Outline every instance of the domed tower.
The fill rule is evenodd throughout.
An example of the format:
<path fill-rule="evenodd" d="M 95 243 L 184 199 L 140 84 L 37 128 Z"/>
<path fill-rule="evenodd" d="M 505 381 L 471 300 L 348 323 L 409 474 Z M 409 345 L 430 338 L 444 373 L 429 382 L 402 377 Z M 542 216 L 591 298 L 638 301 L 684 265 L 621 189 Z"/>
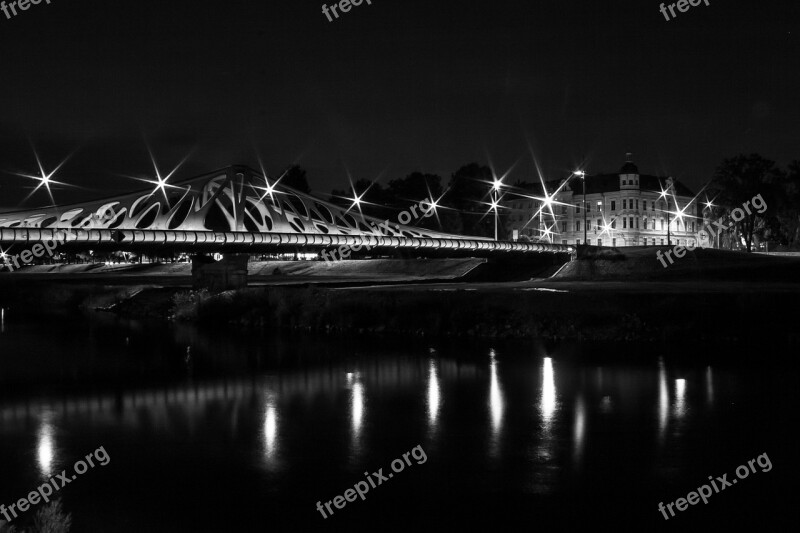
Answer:
<path fill-rule="evenodd" d="M 632 153 L 626 153 L 626 161 L 619 173 L 620 185 L 620 190 L 632 190 L 630 189 L 639 190 L 639 179 L 640 177 L 638 167 L 631 161 Z"/>

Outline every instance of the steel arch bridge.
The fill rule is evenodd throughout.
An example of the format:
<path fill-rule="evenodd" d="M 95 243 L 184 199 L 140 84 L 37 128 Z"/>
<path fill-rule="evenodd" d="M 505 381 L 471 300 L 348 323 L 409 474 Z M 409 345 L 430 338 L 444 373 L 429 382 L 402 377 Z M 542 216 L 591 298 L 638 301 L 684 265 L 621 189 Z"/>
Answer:
<path fill-rule="evenodd" d="M 282 251 L 315 251 L 341 247 L 365 246 L 379 251 L 410 250 L 448 255 L 492 255 L 496 253 L 526 254 L 539 253 L 572 254 L 575 246 L 540 243 L 499 242 L 484 238 L 449 234 L 413 227 L 362 215 L 280 184 L 270 183 L 264 175 L 246 166 L 233 166 L 144 192 L 70 205 L 0 213 L 0 246 L 33 245 L 62 239 L 65 246 L 71 249 L 101 249 L 135 251 L 167 250 L 185 252 L 252 253 Z"/>

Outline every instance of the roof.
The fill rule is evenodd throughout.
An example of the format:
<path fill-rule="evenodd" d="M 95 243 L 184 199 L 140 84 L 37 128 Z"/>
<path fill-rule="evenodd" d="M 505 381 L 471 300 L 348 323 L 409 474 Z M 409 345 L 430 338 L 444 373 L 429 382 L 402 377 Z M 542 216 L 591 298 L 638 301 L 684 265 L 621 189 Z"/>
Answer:
<path fill-rule="evenodd" d="M 616 192 L 621 190 L 620 174 L 638 174 L 639 178 L 639 190 L 659 193 L 667 187 L 667 177 L 662 177 L 638 173 L 638 168 L 632 161 L 626 161 L 618 173 L 586 175 L 586 194 L 592 194 Z M 694 193 L 683 183 L 673 178 L 675 194 L 679 196 L 694 197 Z M 535 194 L 541 194 L 541 183 L 518 182 L 514 187 L 525 190 Z M 579 195 L 583 193 L 582 177 L 571 175 L 569 185 L 573 193 Z M 551 193 L 559 188 L 563 180 L 552 180 L 546 182 L 547 190 Z"/>
<path fill-rule="evenodd" d="M 586 194 L 616 192 L 621 190 L 620 174 L 615 173 L 613 174 L 608 174 L 586 175 Z M 646 191 L 651 191 L 659 193 L 667 187 L 667 177 L 660 177 L 651 175 L 639 174 L 639 190 Z M 674 187 L 676 195 L 693 197 L 694 193 L 685 185 L 681 182 L 673 178 Z M 575 193 L 582 193 L 581 177 L 573 177 L 570 186 Z"/>

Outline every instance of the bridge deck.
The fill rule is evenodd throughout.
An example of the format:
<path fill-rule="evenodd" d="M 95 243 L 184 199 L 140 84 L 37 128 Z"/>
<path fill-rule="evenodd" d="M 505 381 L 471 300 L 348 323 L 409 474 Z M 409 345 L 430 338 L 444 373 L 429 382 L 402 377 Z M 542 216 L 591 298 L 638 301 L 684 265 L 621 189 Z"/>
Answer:
<path fill-rule="evenodd" d="M 360 248 L 379 251 L 404 250 L 434 251 L 448 253 L 481 253 L 504 252 L 515 254 L 542 253 L 571 254 L 575 252 L 575 246 L 543 243 L 514 242 L 471 239 L 387 237 L 371 235 L 332 235 L 310 234 L 194 231 L 173 230 L 83 229 L 64 230 L 53 228 L 15 228 L 11 229 L 0 229 L 0 243 L 4 248 L 15 246 L 8 253 L 13 254 L 41 243 L 55 243 L 54 249 L 78 249 L 151 250 L 159 249 L 186 252 L 229 252 L 314 251 L 337 248 L 344 246 L 358 252 Z M 57 238 L 64 233 L 63 243 L 58 243 Z"/>

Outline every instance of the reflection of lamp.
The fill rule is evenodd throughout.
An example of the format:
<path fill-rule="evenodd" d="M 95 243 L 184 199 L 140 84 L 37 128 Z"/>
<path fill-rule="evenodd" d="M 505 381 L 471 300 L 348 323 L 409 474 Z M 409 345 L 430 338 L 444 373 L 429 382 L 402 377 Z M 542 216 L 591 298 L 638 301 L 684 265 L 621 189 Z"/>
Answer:
<path fill-rule="evenodd" d="M 707 401 L 709 404 L 713 404 L 714 400 L 713 380 L 712 373 L 712 369 L 709 365 L 706 370 L 706 391 Z"/>
<path fill-rule="evenodd" d="M 659 380 L 659 400 L 658 404 L 659 408 L 659 431 L 662 438 L 666 429 L 668 418 L 669 396 L 667 385 L 667 377 L 663 359 L 659 359 L 658 382 Z"/>
<path fill-rule="evenodd" d="M 37 457 L 40 470 L 43 476 L 48 477 L 52 474 L 51 470 L 54 457 L 54 428 L 51 421 L 52 415 L 49 411 L 43 413 L 40 424 L 38 434 Z"/>
<path fill-rule="evenodd" d="M 357 437 L 360 432 L 362 422 L 364 405 L 363 386 L 358 380 L 358 372 L 355 377 L 357 381 L 353 384 L 352 403 L 352 420 L 354 433 L 355 433 Z"/>
<path fill-rule="evenodd" d="M 264 431 L 266 458 L 268 462 L 272 462 L 274 459 L 276 450 L 278 422 L 277 417 L 277 410 L 273 398 L 268 398 L 265 415 Z"/>
<path fill-rule="evenodd" d="M 556 407 L 556 394 L 554 380 L 554 372 L 552 362 L 552 358 L 545 356 L 543 364 L 543 377 L 541 403 L 541 407 L 542 417 L 545 423 L 549 423 L 551 420 Z"/>
<path fill-rule="evenodd" d="M 493 430 L 496 434 L 499 430 L 502 418 L 503 408 L 503 403 L 497 372 L 497 363 L 494 350 L 491 350 L 490 354 L 491 358 L 490 365 L 490 408 L 492 416 L 492 422 Z"/>
<path fill-rule="evenodd" d="M 431 424 L 435 425 L 438 414 L 440 402 L 440 385 L 435 362 L 431 359 L 429 367 L 428 392 L 428 401 L 429 419 Z"/>
<path fill-rule="evenodd" d="M 686 379 L 676 379 L 675 385 L 676 391 L 675 409 L 675 413 L 676 417 L 682 417 L 686 412 L 685 400 L 686 384 Z"/>
<path fill-rule="evenodd" d="M 579 396 L 576 403 L 575 412 L 574 439 L 574 452 L 576 459 L 579 459 L 582 454 L 585 428 L 585 408 L 583 398 Z"/>

